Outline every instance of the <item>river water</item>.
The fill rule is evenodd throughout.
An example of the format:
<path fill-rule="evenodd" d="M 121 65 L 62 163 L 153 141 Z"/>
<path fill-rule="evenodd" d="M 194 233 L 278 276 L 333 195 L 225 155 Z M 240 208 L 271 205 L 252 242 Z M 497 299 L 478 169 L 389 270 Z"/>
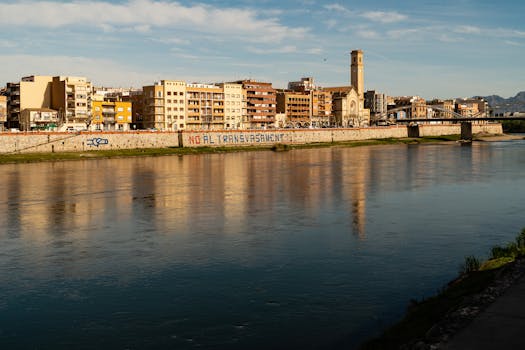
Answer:
<path fill-rule="evenodd" d="M 525 227 L 525 141 L 491 143 L 375 146 L 370 147 L 305 149 L 286 152 L 253 152 L 4 165 L 0 169 L 0 349 L 303 349 L 351 348 L 402 316 L 410 299 L 419 299 L 433 294 L 456 275 L 465 256 L 472 254 L 484 259 L 493 245 L 508 243 Z"/>

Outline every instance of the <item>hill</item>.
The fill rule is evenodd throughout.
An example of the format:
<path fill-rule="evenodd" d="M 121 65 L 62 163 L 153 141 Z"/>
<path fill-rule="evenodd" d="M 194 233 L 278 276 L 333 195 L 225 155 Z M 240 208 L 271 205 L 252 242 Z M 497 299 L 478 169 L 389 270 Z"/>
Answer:
<path fill-rule="evenodd" d="M 505 99 L 497 95 L 486 96 L 482 96 L 489 104 L 493 109 L 494 113 L 517 112 L 525 112 L 525 91 L 520 91 L 516 96 Z"/>

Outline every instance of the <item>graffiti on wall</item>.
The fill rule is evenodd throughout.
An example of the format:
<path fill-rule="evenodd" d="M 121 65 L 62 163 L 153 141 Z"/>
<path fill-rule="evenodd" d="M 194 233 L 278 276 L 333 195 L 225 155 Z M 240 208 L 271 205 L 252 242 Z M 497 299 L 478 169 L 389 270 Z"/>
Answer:
<path fill-rule="evenodd" d="M 205 134 L 190 136 L 189 135 L 188 140 L 190 145 L 211 145 L 240 144 L 248 144 L 278 142 L 283 142 L 286 134 L 280 133 L 270 133 L 224 134 Z"/>
<path fill-rule="evenodd" d="M 87 140 L 87 144 L 88 146 L 92 146 L 99 147 L 99 145 L 105 145 L 109 144 L 109 143 L 108 139 L 100 138 L 92 138 Z"/>

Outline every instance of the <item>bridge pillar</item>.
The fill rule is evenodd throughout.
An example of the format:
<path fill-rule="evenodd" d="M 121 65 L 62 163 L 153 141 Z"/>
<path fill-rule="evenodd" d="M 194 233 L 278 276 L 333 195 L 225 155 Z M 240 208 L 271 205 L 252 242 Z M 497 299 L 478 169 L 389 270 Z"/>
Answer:
<path fill-rule="evenodd" d="M 472 123 L 470 122 L 461 122 L 461 140 L 465 140 L 472 141 Z"/>
<path fill-rule="evenodd" d="M 407 126 L 408 132 L 408 137 L 413 138 L 420 138 L 419 125 L 409 125 Z"/>

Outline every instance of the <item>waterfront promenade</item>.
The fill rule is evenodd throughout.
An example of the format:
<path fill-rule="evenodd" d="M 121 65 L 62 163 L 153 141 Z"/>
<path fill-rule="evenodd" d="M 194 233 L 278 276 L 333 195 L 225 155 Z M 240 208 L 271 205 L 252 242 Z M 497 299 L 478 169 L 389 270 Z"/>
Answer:
<path fill-rule="evenodd" d="M 461 330 L 455 335 L 451 339 L 443 348 L 449 350 L 466 350 L 470 349 L 483 350 L 510 349 L 521 349 L 525 348 L 525 339 L 522 332 L 525 328 L 525 304 L 523 301 L 525 297 L 525 277 L 523 276 L 492 304 L 483 311 L 465 328 Z"/>

